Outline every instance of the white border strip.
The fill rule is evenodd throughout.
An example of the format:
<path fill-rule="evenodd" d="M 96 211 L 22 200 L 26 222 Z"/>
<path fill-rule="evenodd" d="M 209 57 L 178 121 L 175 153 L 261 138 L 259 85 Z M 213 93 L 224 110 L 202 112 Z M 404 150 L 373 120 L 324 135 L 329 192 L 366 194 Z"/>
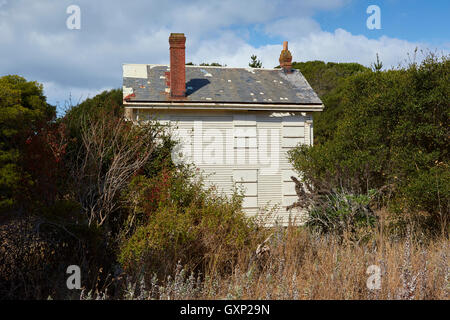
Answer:
<path fill-rule="evenodd" d="M 140 109 L 175 109 L 198 110 L 245 110 L 286 111 L 296 111 L 300 112 L 305 111 L 322 111 L 325 105 L 321 104 L 311 104 L 299 105 L 291 104 L 287 105 L 273 104 L 247 104 L 215 103 L 209 103 L 205 105 L 195 103 L 171 102 L 173 101 L 161 102 L 127 102 L 123 102 L 125 108 Z"/>

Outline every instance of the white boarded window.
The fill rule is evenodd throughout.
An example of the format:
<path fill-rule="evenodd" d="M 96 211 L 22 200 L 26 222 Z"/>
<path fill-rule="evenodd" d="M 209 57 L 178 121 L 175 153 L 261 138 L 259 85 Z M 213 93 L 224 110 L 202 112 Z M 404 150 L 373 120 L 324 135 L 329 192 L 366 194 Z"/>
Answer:
<path fill-rule="evenodd" d="M 179 115 L 167 115 L 161 114 L 157 117 L 161 124 L 162 123 L 170 124 L 173 129 L 172 134 L 173 139 L 178 142 L 174 148 L 172 155 L 176 158 L 174 161 L 185 161 L 189 163 L 194 161 L 194 153 L 199 151 L 194 149 L 194 118 L 190 118 Z"/>
<path fill-rule="evenodd" d="M 305 141 L 304 136 L 305 138 L 305 124 L 303 116 L 291 116 L 287 117 L 283 117 L 282 128 L 282 148 L 294 148 L 299 144 L 303 144 Z"/>
<path fill-rule="evenodd" d="M 257 153 L 258 145 L 257 136 L 256 115 L 252 114 L 233 114 L 233 123 L 234 147 L 236 150 L 236 159 L 238 164 L 257 164 Z"/>
<path fill-rule="evenodd" d="M 238 188 L 242 190 L 244 195 L 243 202 L 243 209 L 250 208 L 257 208 L 258 206 L 257 201 L 258 203 L 258 190 L 257 173 L 257 169 L 237 169 L 233 171 L 233 180 Z"/>
<path fill-rule="evenodd" d="M 243 203 L 242 205 L 243 209 L 257 208 L 258 207 L 257 202 L 257 197 L 244 197 L 243 199 Z"/>
<path fill-rule="evenodd" d="M 256 197 L 257 195 L 257 182 L 239 182 L 241 183 L 237 183 L 243 190 L 245 196 Z"/>
<path fill-rule="evenodd" d="M 235 144 L 235 148 L 241 149 L 242 148 L 257 148 L 257 137 L 256 126 L 251 127 L 249 126 L 235 126 L 234 128 Z"/>

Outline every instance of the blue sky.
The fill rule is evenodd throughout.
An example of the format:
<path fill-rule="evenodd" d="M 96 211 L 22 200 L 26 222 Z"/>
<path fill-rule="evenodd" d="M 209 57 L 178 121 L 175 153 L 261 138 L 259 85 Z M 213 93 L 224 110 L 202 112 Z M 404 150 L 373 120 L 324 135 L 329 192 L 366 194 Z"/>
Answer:
<path fill-rule="evenodd" d="M 446 54 L 450 53 L 450 1 L 401 0 L 227 0 L 160 1 L 80 0 L 0 0 L 0 75 L 17 74 L 42 83 L 49 102 L 58 106 L 58 110 L 61 115 L 69 97 L 76 103 L 107 89 L 121 87 L 122 63 L 169 63 L 168 37 L 171 32 L 184 32 L 187 38 L 186 49 L 186 59 L 195 63 L 208 62 L 218 62 L 229 66 L 246 67 L 252 54 L 257 54 L 267 69 L 277 65 L 283 41 L 287 40 L 295 61 L 321 60 L 339 62 L 356 62 L 370 66 L 378 53 L 386 67 L 394 67 L 406 60 L 416 47 Z M 366 26 L 367 15 L 366 10 L 369 5 L 379 5 L 381 13 L 381 30 L 369 30 Z M 81 30 L 69 30 L 66 25 L 67 7 L 74 4 L 81 9 Z"/>
<path fill-rule="evenodd" d="M 425 42 L 439 46 L 443 43 L 450 41 L 449 37 L 450 27 L 450 1 L 446 0 L 433 0 L 429 1 L 419 0 L 387 0 L 383 1 L 363 0 L 351 2 L 348 6 L 334 12 L 322 12 L 316 15 L 315 17 L 325 31 L 331 31 L 337 28 L 342 28 L 349 31 L 354 34 L 362 34 L 370 38 L 375 38 L 385 35 L 410 41 L 421 42 Z M 371 4 L 376 4 L 381 8 L 382 30 L 370 30 L 366 28 L 365 19 L 360 19 L 356 18 L 361 13 Z"/>
<path fill-rule="evenodd" d="M 360 34 L 365 36 L 370 39 L 376 39 L 384 35 L 391 37 L 407 40 L 413 42 L 421 42 L 430 44 L 430 48 L 439 48 L 446 47 L 448 51 L 450 44 L 450 1 L 446 0 L 434 0 L 430 1 L 418 0 L 387 0 L 383 1 L 365 0 L 350 1 L 337 10 L 327 10 L 319 11 L 312 16 L 320 25 L 323 31 L 332 32 L 338 28 L 342 28 L 356 35 Z M 366 12 L 367 7 L 371 5 L 378 5 L 381 10 L 382 28 L 379 30 L 369 30 L 366 26 L 366 21 L 369 16 Z M 262 32 L 258 32 L 258 26 L 252 25 L 249 29 L 252 35 L 250 43 L 256 46 L 262 46 L 268 43 L 275 43 L 283 40 L 280 36 L 272 37 L 268 36 Z"/>

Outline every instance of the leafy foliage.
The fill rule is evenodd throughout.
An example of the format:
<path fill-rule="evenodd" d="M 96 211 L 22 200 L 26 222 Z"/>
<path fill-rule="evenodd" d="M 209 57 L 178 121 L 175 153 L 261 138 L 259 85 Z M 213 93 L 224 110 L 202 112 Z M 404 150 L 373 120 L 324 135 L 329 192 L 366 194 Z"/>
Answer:
<path fill-rule="evenodd" d="M 164 170 L 151 180 L 140 175 L 133 180 L 128 191 L 125 196 L 132 213 L 129 217 L 124 230 L 119 256 L 119 260 L 129 274 L 139 275 L 142 271 L 147 277 L 147 281 L 155 273 L 162 277 L 170 272 L 179 261 L 192 270 L 204 272 L 207 267 L 212 267 L 218 270 L 231 267 L 236 257 L 236 252 L 243 248 L 248 241 L 249 237 L 256 229 L 247 220 L 241 210 L 241 198 L 237 195 L 229 199 L 219 193 L 214 187 L 205 188 L 201 178 L 195 178 L 187 167 L 173 170 Z"/>
<path fill-rule="evenodd" d="M 376 63 L 375 61 L 372 65 L 372 70 L 376 72 L 381 71 L 383 67 L 383 63 L 380 61 L 378 53 L 376 55 Z"/>
<path fill-rule="evenodd" d="M 251 58 L 251 62 L 250 60 L 249 66 L 253 68 L 262 68 L 262 62 L 259 60 L 258 60 L 256 55 L 252 55 Z"/>
<path fill-rule="evenodd" d="M 26 172 L 24 172 L 21 162 L 22 153 L 27 141 L 34 135 L 38 133 L 46 122 L 52 120 L 55 116 L 55 107 L 47 104 L 42 85 L 35 82 L 30 82 L 21 77 L 9 75 L 0 78 L 0 209 L 13 209 L 20 205 L 15 197 L 21 194 L 22 190 L 22 186 L 30 183 Z"/>
<path fill-rule="evenodd" d="M 223 67 L 227 66 L 225 64 L 223 65 L 217 62 L 208 63 L 202 62 L 204 63 L 200 63 L 199 66 L 210 66 Z M 194 66 L 197 65 L 192 62 L 188 62 L 184 65 Z"/>
<path fill-rule="evenodd" d="M 169 128 L 153 121 L 136 125 L 123 119 L 122 90 L 104 92 L 71 108 L 64 117 L 54 121 L 51 106 L 47 118 L 42 116 L 46 110 L 45 96 L 33 97 L 29 94 L 42 94 L 42 87 L 18 77 L 2 78 L 2 85 L 23 87 L 25 94 L 18 89 L 16 99 L 20 102 L 20 93 L 24 96 L 25 105 L 11 105 L 16 101 L 5 94 L 2 98 L 2 111 L 18 111 L 2 118 L 3 150 L 14 154 L 14 168 L 16 191 L 7 195 L 2 192 L 2 200 L 16 201 L 22 208 L 22 215 L 13 216 L 4 214 L 0 223 L 0 233 L 3 239 L 9 239 L 0 246 L 0 260 L 8 261 L 9 265 L 0 267 L 0 285 L 0 291 L 9 298 L 20 297 L 68 297 L 68 291 L 62 278 L 65 274 L 63 269 L 74 263 L 83 267 L 83 282 L 87 290 L 100 288 L 114 274 L 125 268 L 130 276 L 137 276 L 141 269 L 136 267 L 142 260 L 150 276 L 154 271 L 163 276 L 172 272 L 177 262 L 182 259 L 193 270 L 214 266 L 225 268 L 235 261 L 236 253 L 247 244 L 247 237 L 254 229 L 241 211 L 239 196 L 229 199 L 210 189 L 204 189 L 198 172 L 193 167 L 173 164 L 170 153 L 177 142 L 171 139 Z M 13 238 L 15 226 L 23 226 L 23 233 Z M 50 281 L 51 270 L 56 270 L 61 275 Z M 5 182 L 7 176 L 3 171 L 1 178 Z M 19 185 L 26 178 L 29 184 Z M 29 273 L 27 277 L 21 276 L 21 272 Z M 32 284 L 37 290 L 28 290 Z M 4 182 L 5 191 L 9 188 Z"/>
<path fill-rule="evenodd" d="M 330 62 L 326 63 L 321 61 L 309 61 L 307 62 L 294 62 L 292 67 L 300 70 L 311 86 L 320 97 L 325 107 L 324 111 L 314 115 L 314 129 L 315 133 L 314 142 L 319 144 L 331 138 L 337 129 L 337 123 L 336 119 L 340 118 L 343 112 L 342 97 L 343 99 L 343 89 L 345 85 L 341 83 L 351 76 L 357 74 L 370 71 L 370 69 L 356 63 L 336 63 Z"/>
<path fill-rule="evenodd" d="M 342 187 L 354 193 L 361 194 L 367 193 L 370 189 L 377 189 L 383 195 L 381 204 L 388 204 L 399 213 L 424 211 L 429 215 L 428 222 L 432 225 L 443 223 L 444 229 L 448 226 L 450 198 L 447 173 L 449 162 L 448 148 L 449 142 L 449 111 L 450 91 L 449 82 L 450 60 L 446 57 L 438 58 L 430 54 L 420 65 L 412 64 L 403 69 L 374 72 L 364 72 L 353 75 L 341 82 L 336 89 L 338 96 L 340 115 L 334 119 L 336 129 L 325 136 L 323 140 L 313 147 L 300 146 L 290 153 L 295 168 L 304 173 L 304 179 L 311 181 L 318 180 L 325 181 L 332 187 Z"/>
<path fill-rule="evenodd" d="M 376 216 L 369 206 L 374 193 L 373 189 L 368 195 L 359 195 L 349 194 L 344 191 L 335 191 L 322 196 L 319 201 L 312 206 L 309 210 L 309 218 L 306 224 L 310 228 L 318 230 L 323 233 L 333 232 L 341 236 L 349 235 L 353 237 L 359 238 L 362 228 L 366 231 L 375 225 L 376 220 Z"/>
<path fill-rule="evenodd" d="M 292 62 L 292 68 L 299 69 L 316 93 L 322 98 L 336 88 L 341 80 L 358 73 L 369 71 L 370 69 L 357 63 L 339 63 L 318 61 L 298 62 Z"/>
<path fill-rule="evenodd" d="M 213 63 L 200 63 L 200 66 L 215 66 L 220 67 L 227 66 L 216 62 L 211 62 Z"/>

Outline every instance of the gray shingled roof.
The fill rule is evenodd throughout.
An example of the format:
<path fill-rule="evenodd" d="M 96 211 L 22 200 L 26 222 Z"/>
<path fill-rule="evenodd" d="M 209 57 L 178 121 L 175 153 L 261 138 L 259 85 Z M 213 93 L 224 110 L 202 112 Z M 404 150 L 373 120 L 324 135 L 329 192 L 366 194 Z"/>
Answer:
<path fill-rule="evenodd" d="M 294 69 L 293 73 L 287 74 L 280 69 L 263 69 L 218 67 L 186 66 L 186 102 L 208 102 L 262 104 L 322 104 L 322 102 L 303 76 L 300 71 Z M 131 65 L 123 64 L 124 72 L 123 78 L 124 96 L 130 102 L 162 102 L 170 100 L 166 85 L 165 72 L 169 71 L 169 67 L 161 65 Z"/>

